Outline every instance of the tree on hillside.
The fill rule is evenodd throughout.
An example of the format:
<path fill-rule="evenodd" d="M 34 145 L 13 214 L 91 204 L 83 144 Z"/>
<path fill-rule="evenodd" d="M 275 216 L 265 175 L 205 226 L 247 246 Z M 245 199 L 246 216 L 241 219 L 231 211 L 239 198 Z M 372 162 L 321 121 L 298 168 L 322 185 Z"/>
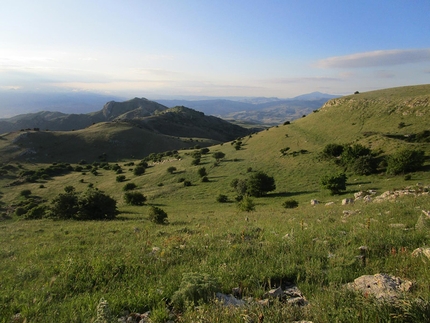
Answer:
<path fill-rule="evenodd" d="M 172 174 L 178 169 L 176 167 L 172 166 L 171 166 L 167 168 L 167 172 L 171 174 Z"/>
<path fill-rule="evenodd" d="M 275 190 L 276 188 L 275 181 L 273 177 L 269 176 L 263 172 L 261 171 L 257 171 L 259 172 L 254 173 L 248 178 L 246 186 L 247 186 L 247 190 L 246 191 L 248 195 L 256 197 L 260 197 L 271 191 Z"/>
<path fill-rule="evenodd" d="M 408 172 L 412 172 L 418 170 L 424 164 L 425 158 L 424 151 L 418 150 L 404 149 L 392 155 L 387 158 L 387 173 L 395 175 L 399 174 L 403 174 Z"/>
<path fill-rule="evenodd" d="M 330 190 L 331 195 L 339 194 L 341 190 L 346 190 L 346 184 L 347 176 L 343 173 L 339 173 L 341 174 L 333 175 L 327 175 L 321 178 L 321 184 L 323 188 Z"/>
<path fill-rule="evenodd" d="M 215 154 L 214 152 L 212 156 L 216 159 L 217 163 L 218 162 L 225 157 L 225 153 L 221 152 L 215 152 Z"/>
<path fill-rule="evenodd" d="M 198 173 L 200 177 L 202 177 L 207 176 L 207 172 L 205 167 L 201 167 L 200 169 L 199 167 Z"/>

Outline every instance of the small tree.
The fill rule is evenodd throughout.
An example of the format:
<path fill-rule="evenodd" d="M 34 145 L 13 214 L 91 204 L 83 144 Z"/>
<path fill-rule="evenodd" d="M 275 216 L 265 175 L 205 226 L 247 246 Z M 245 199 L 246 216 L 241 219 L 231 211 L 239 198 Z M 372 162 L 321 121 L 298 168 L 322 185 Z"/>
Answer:
<path fill-rule="evenodd" d="M 79 209 L 78 196 L 74 190 L 73 191 L 69 191 L 65 193 L 61 193 L 56 197 L 52 200 L 51 204 L 50 213 L 52 217 L 63 219 L 71 219 L 75 217 Z"/>
<path fill-rule="evenodd" d="M 199 159 L 201 158 L 194 158 L 191 163 L 192 166 L 196 166 L 199 165 L 201 160 Z"/>
<path fill-rule="evenodd" d="M 249 178 L 246 184 L 247 188 L 246 191 L 250 196 L 259 197 L 263 196 L 264 195 L 268 192 L 272 191 L 276 189 L 275 181 L 273 177 L 269 176 L 260 170 L 259 172 L 253 173 Z"/>
<path fill-rule="evenodd" d="M 140 164 L 138 165 L 134 168 L 133 173 L 134 175 L 139 176 L 144 174 L 146 169 L 143 165 Z"/>
<path fill-rule="evenodd" d="M 138 192 L 126 192 L 124 195 L 124 199 L 127 204 L 131 205 L 135 205 L 139 206 L 144 205 L 145 201 L 146 203 L 146 198 L 142 193 Z"/>
<path fill-rule="evenodd" d="M 157 224 L 167 224 L 168 222 L 167 218 L 168 216 L 166 212 L 160 208 L 155 206 L 151 206 L 149 212 L 149 220 Z"/>
<path fill-rule="evenodd" d="M 80 196 L 78 203 L 78 209 L 77 218 L 83 220 L 102 220 L 113 219 L 117 216 L 118 212 L 116 206 L 116 201 L 112 198 L 101 191 L 93 189 L 89 189 Z"/>
<path fill-rule="evenodd" d="M 409 172 L 413 172 L 419 169 L 423 164 L 425 160 L 425 156 L 424 151 L 418 150 L 404 149 L 388 157 L 387 162 L 387 173 L 395 175 L 399 174 L 403 174 Z"/>
<path fill-rule="evenodd" d="M 331 195 L 339 194 L 341 190 L 346 190 L 346 184 L 347 176 L 343 173 L 336 175 L 327 175 L 321 178 L 321 184 L 323 188 L 330 190 Z"/>
<path fill-rule="evenodd" d="M 212 154 L 213 158 L 215 158 L 217 162 L 218 162 L 225 157 L 225 153 L 221 152 L 216 152 Z"/>

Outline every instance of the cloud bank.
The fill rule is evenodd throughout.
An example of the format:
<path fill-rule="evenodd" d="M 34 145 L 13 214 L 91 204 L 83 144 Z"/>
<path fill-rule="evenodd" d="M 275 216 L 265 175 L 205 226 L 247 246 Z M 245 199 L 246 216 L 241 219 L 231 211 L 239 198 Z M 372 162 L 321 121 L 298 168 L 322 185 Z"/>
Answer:
<path fill-rule="evenodd" d="M 407 50 L 384 50 L 360 53 L 350 55 L 330 57 L 317 62 L 316 66 L 320 68 L 361 68 L 366 67 L 389 66 L 423 62 L 430 62 L 430 49 L 411 49 Z"/>

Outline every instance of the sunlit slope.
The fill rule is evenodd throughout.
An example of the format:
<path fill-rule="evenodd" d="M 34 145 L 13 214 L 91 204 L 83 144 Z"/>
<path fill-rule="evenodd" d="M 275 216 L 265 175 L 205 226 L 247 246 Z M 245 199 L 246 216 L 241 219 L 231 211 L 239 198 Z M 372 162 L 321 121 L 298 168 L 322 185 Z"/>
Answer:
<path fill-rule="evenodd" d="M 42 163 L 47 162 L 61 162 L 76 163 L 83 159 L 89 162 L 100 160 L 101 155 L 106 154 L 107 160 L 134 159 L 142 158 L 153 152 L 160 152 L 197 145 L 186 138 L 168 136 L 134 126 L 128 123 L 115 122 L 109 123 L 99 123 L 81 130 L 63 132 L 35 131 L 16 132 L 2 135 L 0 142 L 0 156 L 2 163 L 12 160 Z M 197 139 L 201 145 L 208 145 L 216 142 L 205 139 Z"/>

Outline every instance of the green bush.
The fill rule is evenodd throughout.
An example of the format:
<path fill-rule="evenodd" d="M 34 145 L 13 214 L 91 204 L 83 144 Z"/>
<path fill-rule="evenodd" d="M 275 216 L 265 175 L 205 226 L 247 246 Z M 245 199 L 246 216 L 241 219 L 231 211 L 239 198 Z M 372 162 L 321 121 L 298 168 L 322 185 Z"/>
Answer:
<path fill-rule="evenodd" d="M 212 154 L 213 158 L 215 158 L 217 162 L 218 162 L 225 157 L 225 153 L 221 152 L 216 152 Z"/>
<path fill-rule="evenodd" d="M 168 216 L 166 212 L 160 208 L 155 206 L 151 206 L 149 210 L 149 220 L 157 224 L 167 224 L 168 222 L 167 218 Z"/>
<path fill-rule="evenodd" d="M 20 196 L 27 198 L 32 194 L 31 190 L 27 189 L 24 190 L 23 189 L 20 193 Z"/>
<path fill-rule="evenodd" d="M 219 194 L 216 199 L 216 201 L 220 203 L 224 203 L 228 202 L 228 197 L 226 195 L 220 194 Z"/>
<path fill-rule="evenodd" d="M 106 220 L 113 219 L 117 216 L 118 212 L 116 205 L 116 201 L 112 198 L 101 191 L 93 189 L 90 189 L 80 195 L 78 203 L 78 209 L 77 218 L 81 220 Z"/>
<path fill-rule="evenodd" d="M 320 182 L 323 188 L 330 190 L 331 195 L 339 194 L 341 190 L 346 190 L 346 183 L 347 177 L 345 174 L 341 173 L 340 174 L 334 175 L 327 175 L 322 177 Z"/>
<path fill-rule="evenodd" d="M 199 159 L 201 158 L 194 158 L 191 163 L 192 166 L 196 166 L 199 165 L 201 160 Z"/>
<path fill-rule="evenodd" d="M 207 176 L 207 172 L 205 167 L 202 167 L 198 169 L 198 175 L 201 177 Z"/>
<path fill-rule="evenodd" d="M 387 158 L 387 173 L 395 175 L 402 174 L 419 170 L 422 166 L 425 160 L 424 151 L 418 150 L 404 149 L 392 155 Z"/>
<path fill-rule="evenodd" d="M 203 176 L 201 179 L 201 182 L 205 182 L 205 183 L 209 182 L 209 178 L 207 176 Z"/>
<path fill-rule="evenodd" d="M 192 183 L 188 180 L 184 180 L 183 183 L 184 187 L 187 187 L 192 185 Z"/>
<path fill-rule="evenodd" d="M 299 204 L 298 201 L 291 199 L 286 201 L 281 205 L 285 208 L 297 208 Z"/>
<path fill-rule="evenodd" d="M 131 183 L 127 183 L 123 188 L 123 191 L 127 191 L 132 190 L 138 187 L 137 186 L 135 183 L 129 182 Z"/>
<path fill-rule="evenodd" d="M 139 164 L 140 165 L 138 165 L 134 168 L 133 173 L 134 175 L 139 176 L 144 174 L 146 169 L 144 166 Z"/>
<path fill-rule="evenodd" d="M 184 310 L 188 305 L 196 306 L 204 302 L 208 302 L 214 297 L 216 292 L 220 290 L 220 285 L 216 279 L 207 274 L 201 273 L 183 273 L 182 280 L 178 290 L 173 294 L 172 299 L 172 303 L 176 308 L 180 310 Z"/>
<path fill-rule="evenodd" d="M 30 209 L 25 213 L 24 217 L 29 220 L 34 219 L 40 219 L 44 217 L 47 210 L 47 207 L 44 205 L 40 205 Z"/>
<path fill-rule="evenodd" d="M 328 158 L 339 157 L 342 153 L 344 149 L 344 146 L 339 144 L 335 144 L 331 143 L 333 144 L 327 144 L 324 148 L 322 153 L 324 157 Z"/>
<path fill-rule="evenodd" d="M 176 167 L 172 166 L 171 166 L 167 168 L 167 172 L 171 174 L 172 174 L 178 169 Z"/>
<path fill-rule="evenodd" d="M 51 206 L 49 210 L 50 216 L 55 218 L 64 219 L 94 220 L 111 219 L 115 218 L 118 213 L 116 206 L 116 202 L 114 199 L 100 191 L 93 189 L 89 189 L 85 192 L 78 195 L 74 189 L 63 193 L 61 193 L 51 201 Z"/>
<path fill-rule="evenodd" d="M 365 156 L 360 156 L 353 161 L 350 167 L 350 170 L 354 172 L 355 174 L 360 175 L 369 175 L 375 173 L 377 168 L 376 159 L 370 155 L 363 155 Z"/>
<path fill-rule="evenodd" d="M 264 196 L 268 192 L 272 191 L 276 189 L 275 181 L 273 177 L 269 176 L 261 171 L 252 174 L 249 178 L 246 183 L 246 191 L 250 196 L 259 197 Z"/>
<path fill-rule="evenodd" d="M 138 192 L 126 192 L 124 195 L 124 199 L 127 204 L 132 205 L 138 205 L 138 206 L 142 205 L 146 202 L 146 198 L 142 193 Z"/>
<path fill-rule="evenodd" d="M 116 182 L 124 182 L 126 178 L 126 176 L 124 175 L 119 175 L 117 176 L 116 177 Z"/>
<path fill-rule="evenodd" d="M 240 200 L 237 205 L 239 210 L 242 211 L 248 212 L 256 210 L 255 209 L 255 204 L 253 200 L 248 196 L 243 196 Z"/>

